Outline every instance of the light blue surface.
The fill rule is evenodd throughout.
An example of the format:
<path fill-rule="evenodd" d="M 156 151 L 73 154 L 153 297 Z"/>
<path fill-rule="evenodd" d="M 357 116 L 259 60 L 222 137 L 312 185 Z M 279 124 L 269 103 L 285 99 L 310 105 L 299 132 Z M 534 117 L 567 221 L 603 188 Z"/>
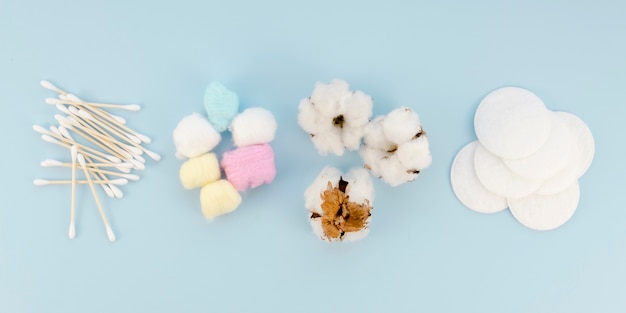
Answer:
<path fill-rule="evenodd" d="M 228 126 L 239 110 L 239 99 L 236 93 L 230 90 L 220 82 L 215 81 L 208 84 L 204 94 L 204 105 L 209 121 L 216 131 L 221 132 L 227 130 Z"/>
<path fill-rule="evenodd" d="M 0 103 L 4 111 L 0 224 L 0 312 L 595 312 L 626 312 L 626 209 L 624 203 L 626 181 L 624 117 L 626 113 L 626 1 L 280 1 L 0 1 Z M 582 194 L 578 210 L 570 222 L 555 231 L 541 233 L 524 228 L 507 212 L 491 215 L 478 214 L 463 207 L 454 196 L 449 185 L 449 169 L 456 151 L 475 138 L 472 122 L 477 103 L 491 90 L 508 85 L 526 87 L 541 97 L 551 109 L 570 111 L 584 118 L 594 133 L 597 149 L 594 163 L 581 181 Z M 376 115 L 401 105 L 411 106 L 419 113 L 431 140 L 434 163 L 415 183 L 392 189 L 379 181 L 370 237 L 351 245 L 330 245 L 313 237 L 303 207 L 302 192 L 325 164 L 347 168 L 360 162 L 355 152 L 339 157 L 319 157 L 296 121 L 298 100 L 310 94 L 316 81 L 338 77 L 374 97 Z M 66 151 L 41 141 L 31 125 L 52 125 L 55 109 L 42 101 L 53 94 L 37 84 L 46 78 L 86 99 L 143 104 L 143 111 L 122 113 L 133 127 L 150 135 L 154 141 L 149 147 L 165 155 L 160 163 L 149 162 L 140 182 L 127 185 L 125 199 L 103 201 L 119 240 L 109 244 L 88 188 L 79 188 L 78 238 L 68 241 L 69 187 L 33 187 L 33 178 L 67 177 L 65 171 L 39 167 L 40 160 L 66 157 Z M 280 127 L 274 145 L 279 173 L 274 184 L 249 191 L 238 211 L 207 224 L 200 213 L 198 191 L 185 191 L 176 179 L 181 162 L 175 158 L 171 132 L 182 116 L 203 110 L 203 90 L 211 80 L 218 80 L 239 94 L 242 109 L 260 105 L 274 112 Z M 219 151 L 231 146 L 227 135 Z"/>

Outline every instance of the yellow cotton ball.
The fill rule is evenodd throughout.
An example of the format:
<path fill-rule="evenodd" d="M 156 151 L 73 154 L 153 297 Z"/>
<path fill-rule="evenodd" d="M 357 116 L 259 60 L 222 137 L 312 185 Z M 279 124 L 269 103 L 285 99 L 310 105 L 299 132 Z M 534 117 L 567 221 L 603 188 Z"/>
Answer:
<path fill-rule="evenodd" d="M 220 166 L 217 158 L 214 153 L 207 153 L 190 159 L 183 164 L 180 169 L 180 180 L 185 189 L 191 189 L 201 187 L 209 183 L 216 181 L 221 178 Z"/>
<path fill-rule="evenodd" d="M 240 204 L 242 200 L 240 195 L 230 182 L 222 179 L 208 184 L 202 187 L 200 195 L 201 201 L 202 212 L 207 219 L 211 220 L 217 216 L 234 211 Z"/>

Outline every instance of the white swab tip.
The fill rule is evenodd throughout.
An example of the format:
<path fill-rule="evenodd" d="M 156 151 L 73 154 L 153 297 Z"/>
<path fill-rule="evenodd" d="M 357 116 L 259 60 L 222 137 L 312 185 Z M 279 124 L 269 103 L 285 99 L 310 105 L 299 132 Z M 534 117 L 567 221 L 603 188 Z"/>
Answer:
<path fill-rule="evenodd" d="M 116 198 L 123 198 L 124 194 L 123 193 L 118 187 L 114 185 L 110 185 L 109 187 L 110 187 Z"/>
<path fill-rule="evenodd" d="M 78 115 L 82 117 L 90 120 L 94 120 L 93 116 L 88 112 L 84 110 L 80 110 L 79 108 L 78 113 Z"/>
<path fill-rule="evenodd" d="M 45 101 L 48 104 L 52 104 L 61 105 L 62 101 L 62 100 L 54 98 L 46 98 Z"/>
<path fill-rule="evenodd" d="M 155 161 L 159 161 L 161 160 L 161 156 L 158 154 L 152 151 L 146 150 L 146 154 Z"/>
<path fill-rule="evenodd" d="M 77 154 L 77 159 L 81 167 L 86 170 L 86 163 L 84 158 L 82 154 Z"/>
<path fill-rule="evenodd" d="M 102 187 L 104 190 L 106 194 L 109 198 L 114 198 L 115 196 L 111 190 L 108 185 L 103 184 Z"/>
<path fill-rule="evenodd" d="M 117 164 L 120 163 L 122 163 L 122 160 L 114 156 L 108 155 L 105 157 L 110 161 Z"/>
<path fill-rule="evenodd" d="M 50 132 L 47 130 L 43 127 L 39 125 L 33 125 L 33 130 L 40 133 L 44 134 L 48 134 Z"/>
<path fill-rule="evenodd" d="M 108 238 L 111 242 L 117 241 L 114 233 L 110 226 L 107 223 L 106 228 L 106 230 Z"/>
<path fill-rule="evenodd" d="M 76 234 L 75 229 L 75 224 L 73 223 L 71 223 L 69 229 L 68 236 L 70 239 L 74 239 Z"/>
<path fill-rule="evenodd" d="M 44 141 L 52 143 L 56 143 L 59 142 L 55 139 L 47 135 L 42 135 L 41 137 Z"/>
<path fill-rule="evenodd" d="M 74 163 L 77 158 L 78 150 L 76 145 L 72 145 L 70 151 L 71 149 L 71 158 Z"/>
<path fill-rule="evenodd" d="M 136 135 L 142 142 L 149 143 L 151 142 L 151 139 L 148 137 L 144 135 L 140 134 L 136 134 Z"/>
<path fill-rule="evenodd" d="M 141 106 L 137 104 L 130 104 L 125 106 L 125 109 L 131 111 L 137 111 L 141 110 Z"/>
<path fill-rule="evenodd" d="M 122 168 L 131 169 L 134 167 L 132 163 L 121 163 L 117 165 L 118 168 Z"/>
<path fill-rule="evenodd" d="M 123 118 L 119 116 L 113 115 L 111 115 L 111 119 L 112 118 L 118 122 L 118 123 L 122 124 L 126 124 L 126 120 Z"/>
<path fill-rule="evenodd" d="M 141 144 L 142 143 L 141 139 L 140 139 L 137 137 L 131 134 L 127 133 L 126 132 L 126 137 L 132 141 L 137 144 Z"/>
<path fill-rule="evenodd" d="M 74 141 L 73 137 L 70 134 L 65 126 L 59 126 L 58 129 L 59 133 L 64 137 L 70 140 Z M 71 126 L 68 127 L 71 128 Z"/>
<path fill-rule="evenodd" d="M 79 98 L 76 96 L 72 94 L 67 94 L 66 96 L 68 100 L 75 102 L 82 103 L 83 101 Z"/>
<path fill-rule="evenodd" d="M 41 162 L 41 166 L 46 167 L 61 166 L 62 164 L 62 162 L 56 160 L 48 159 Z"/>
<path fill-rule="evenodd" d="M 69 108 L 69 112 L 74 115 L 79 115 L 79 109 L 75 108 L 77 107 L 71 106 Z"/>
<path fill-rule="evenodd" d="M 58 89 L 52 83 L 46 80 L 41 80 L 40 82 L 41 86 L 47 89 L 49 89 L 53 90 Z"/>
<path fill-rule="evenodd" d="M 140 176 L 135 174 L 127 174 L 123 176 L 125 178 L 129 180 L 136 181 L 140 180 Z"/>
<path fill-rule="evenodd" d="M 49 183 L 49 181 L 44 179 L 35 179 L 33 182 L 35 186 L 41 186 L 48 185 Z"/>
<path fill-rule="evenodd" d="M 126 185 L 128 182 L 128 180 L 124 178 L 118 178 L 120 179 L 115 179 L 110 181 L 110 184 L 115 185 Z M 111 189 L 113 189 L 113 186 L 110 186 Z"/>

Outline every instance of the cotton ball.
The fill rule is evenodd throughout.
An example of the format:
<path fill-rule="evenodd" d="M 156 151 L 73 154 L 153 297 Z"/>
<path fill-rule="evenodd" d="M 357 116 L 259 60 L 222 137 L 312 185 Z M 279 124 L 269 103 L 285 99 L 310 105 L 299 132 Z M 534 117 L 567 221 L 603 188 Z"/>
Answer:
<path fill-rule="evenodd" d="M 209 221 L 216 217 L 233 211 L 240 205 L 242 200 L 240 195 L 228 181 L 222 179 L 208 184 L 202 187 L 200 194 L 202 213 Z"/>
<path fill-rule="evenodd" d="M 248 108 L 234 118 L 230 126 L 230 128 L 235 146 L 240 147 L 257 144 L 269 143 L 274 139 L 277 127 L 276 121 L 273 115 L 270 111 L 259 107 Z"/>
<path fill-rule="evenodd" d="M 422 130 L 418 115 L 411 109 L 407 107 L 401 107 L 392 111 L 382 120 L 381 125 L 387 139 L 397 144 L 408 141 L 422 131 Z"/>
<path fill-rule="evenodd" d="M 199 114 L 195 113 L 183 118 L 178 124 L 173 133 L 174 143 L 177 149 L 176 154 L 179 157 L 183 157 L 192 158 L 208 152 L 217 146 L 221 140 L 221 136 L 213 127 L 206 118 L 203 117 Z"/>
<path fill-rule="evenodd" d="M 415 170 L 423 169 L 429 167 L 432 161 L 432 157 L 430 151 L 428 138 L 425 136 L 421 136 L 420 138 L 413 140 L 409 141 L 398 146 L 396 154 L 400 162 L 408 169 L 417 169 Z"/>
<path fill-rule="evenodd" d="M 268 184 L 272 182 L 276 175 L 276 170 L 274 160 L 274 154 L 270 145 L 266 144 L 257 144 L 238 148 L 224 153 L 222 159 L 221 163 L 228 180 L 239 191 L 244 191 L 250 188 L 255 188 L 263 184 Z"/>
<path fill-rule="evenodd" d="M 204 101 L 205 109 L 208 115 L 208 119 L 215 129 L 216 131 L 221 132 L 227 129 L 228 126 L 239 110 L 239 100 L 237 94 L 227 88 L 219 82 L 211 82 L 205 90 Z"/>
<path fill-rule="evenodd" d="M 221 175 L 220 166 L 216 156 L 214 153 L 208 153 L 197 157 L 191 158 L 188 160 L 181 166 L 179 174 L 181 182 L 186 189 L 191 189 L 200 187 L 220 179 Z"/>

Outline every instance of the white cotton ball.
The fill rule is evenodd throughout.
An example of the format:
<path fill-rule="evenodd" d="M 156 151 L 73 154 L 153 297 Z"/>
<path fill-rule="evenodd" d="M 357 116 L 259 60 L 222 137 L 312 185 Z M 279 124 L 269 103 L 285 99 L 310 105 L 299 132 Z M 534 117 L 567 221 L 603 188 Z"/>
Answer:
<path fill-rule="evenodd" d="M 401 107 L 392 111 L 382 120 L 381 125 L 387 139 L 394 143 L 399 144 L 410 140 L 422 131 L 421 124 L 418 115 L 411 109 L 407 107 Z"/>
<path fill-rule="evenodd" d="M 258 107 L 248 108 L 236 116 L 231 123 L 230 128 L 235 146 L 240 147 L 256 144 L 268 143 L 274 140 L 277 127 L 276 121 L 272 113 L 265 109 Z"/>
<path fill-rule="evenodd" d="M 360 203 L 364 203 L 366 199 L 369 200 L 370 204 L 374 201 L 374 186 L 370 175 L 366 169 L 360 168 L 352 168 L 343 178 L 349 183 L 347 193 L 350 197 L 350 201 Z"/>
<path fill-rule="evenodd" d="M 322 214 L 321 208 L 322 200 L 321 195 L 327 188 L 328 182 L 335 183 L 339 180 L 342 174 L 340 170 L 333 167 L 328 166 L 323 169 L 317 177 L 305 191 L 304 195 L 305 201 L 305 207 L 307 210 Z"/>
<path fill-rule="evenodd" d="M 427 168 L 432 163 L 432 158 L 429 147 L 429 142 L 427 137 L 424 135 L 419 138 L 406 142 L 398 146 L 396 153 L 399 160 L 405 168 L 410 169 L 421 170 Z"/>
<path fill-rule="evenodd" d="M 346 121 L 351 127 L 362 126 L 368 123 L 372 115 L 373 105 L 373 99 L 368 95 L 360 91 L 356 91 L 343 99 L 343 105 L 345 109 L 344 115 Z"/>
<path fill-rule="evenodd" d="M 192 158 L 208 152 L 215 148 L 221 140 L 221 136 L 213 127 L 208 120 L 199 114 L 195 113 L 183 118 L 178 124 L 174 130 L 173 135 L 177 156 L 183 156 L 188 158 Z"/>
<path fill-rule="evenodd" d="M 314 145 L 318 151 L 321 155 L 326 155 L 330 152 L 338 156 L 344 155 L 345 146 L 342 140 L 341 133 L 339 129 L 332 128 L 325 132 L 321 133 L 314 134 L 311 138 Z"/>
<path fill-rule="evenodd" d="M 378 116 L 371 122 L 367 124 L 364 128 L 364 143 L 369 147 L 384 150 L 386 151 L 392 148 L 395 145 L 387 139 L 383 131 L 381 123 L 385 116 Z"/>
<path fill-rule="evenodd" d="M 342 98 L 349 96 L 351 94 L 348 83 L 342 80 L 334 80 L 327 84 L 321 83 L 317 83 L 315 88 L 310 98 L 311 102 L 315 108 L 321 115 L 332 118 L 338 114 L 336 113 L 343 114 L 343 109 Z"/>

